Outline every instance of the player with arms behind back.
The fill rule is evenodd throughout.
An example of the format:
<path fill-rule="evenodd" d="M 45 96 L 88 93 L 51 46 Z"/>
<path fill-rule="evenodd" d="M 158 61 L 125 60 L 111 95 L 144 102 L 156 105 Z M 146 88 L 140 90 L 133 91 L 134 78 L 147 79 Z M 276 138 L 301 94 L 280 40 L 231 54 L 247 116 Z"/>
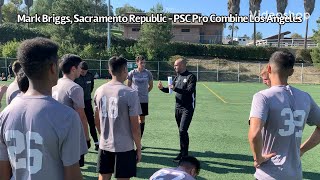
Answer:
<path fill-rule="evenodd" d="M 301 166 L 300 155 L 320 143 L 320 109 L 308 93 L 307 93 L 288 85 L 288 77 L 292 75 L 294 71 L 293 69 L 295 61 L 294 56 L 289 52 L 278 51 L 271 55 L 267 69 L 271 84 L 270 88 L 259 92 L 254 95 L 250 115 L 250 125 L 248 137 L 254 160 L 254 166 L 256 167 L 255 178 L 260 179 L 302 180 L 302 170 Z M 312 136 L 300 147 L 302 135 L 305 123 L 317 126 Z"/>
<path fill-rule="evenodd" d="M 25 94 L 17 97 L 0 114 L 0 180 L 8 180 L 13 175 L 14 179 L 21 180 L 27 179 L 38 180 L 59 180 L 63 179 L 68 180 L 77 179 L 82 179 L 80 168 L 78 163 L 80 155 L 86 153 L 87 149 L 82 126 L 78 114 L 72 109 L 59 103 L 51 97 L 51 89 L 57 83 L 58 77 L 58 54 L 58 47 L 55 43 L 48 39 L 42 38 L 37 38 L 24 41 L 20 46 L 18 52 L 18 59 L 23 69 L 29 80 L 29 88 Z"/>
<path fill-rule="evenodd" d="M 112 80 L 109 82 L 99 87 L 96 91 L 94 97 L 95 109 L 95 118 L 100 136 L 97 171 L 99 172 L 99 180 L 109 180 L 115 171 L 115 178 L 127 179 L 136 176 L 136 167 L 141 158 L 141 137 L 138 117 L 141 113 L 141 109 L 138 95 L 136 91 L 131 88 L 124 85 L 123 83 L 127 78 L 128 74 L 127 65 L 127 60 L 122 57 L 113 57 L 108 61 L 109 68 L 109 72 L 112 76 Z M 136 152 L 134 149 L 134 143 L 136 146 Z"/>

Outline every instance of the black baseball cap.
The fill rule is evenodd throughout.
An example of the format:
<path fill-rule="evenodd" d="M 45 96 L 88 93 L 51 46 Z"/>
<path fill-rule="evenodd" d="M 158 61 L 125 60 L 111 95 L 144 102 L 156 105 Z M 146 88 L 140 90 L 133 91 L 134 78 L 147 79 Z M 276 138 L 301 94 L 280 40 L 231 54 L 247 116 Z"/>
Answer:
<path fill-rule="evenodd" d="M 84 61 L 83 61 L 79 64 L 81 69 L 84 70 L 88 70 L 88 64 Z"/>

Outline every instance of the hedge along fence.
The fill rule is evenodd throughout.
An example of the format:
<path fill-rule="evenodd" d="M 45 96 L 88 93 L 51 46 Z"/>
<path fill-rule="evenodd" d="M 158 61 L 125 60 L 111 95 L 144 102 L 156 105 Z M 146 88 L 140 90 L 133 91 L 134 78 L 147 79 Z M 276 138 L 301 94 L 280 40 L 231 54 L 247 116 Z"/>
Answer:
<path fill-rule="evenodd" d="M 290 51 L 289 49 L 270 47 L 264 47 L 246 46 L 242 46 L 220 45 L 214 45 L 210 44 L 206 45 L 202 44 L 177 43 L 171 43 L 171 55 L 180 54 L 178 55 L 187 56 L 206 56 L 220 58 L 225 59 L 240 60 L 238 61 L 245 60 L 245 61 L 252 60 L 256 61 L 259 60 L 267 60 L 270 58 L 271 54 L 278 50 L 285 50 Z"/>
<path fill-rule="evenodd" d="M 7 42 L 15 40 L 18 41 L 23 41 L 21 40 L 37 37 L 49 37 L 38 30 L 36 29 L 29 28 L 15 24 L 10 23 L 7 23 L 0 25 L 0 35 L 1 33 L 0 40 L 0 45 L 1 43 L 3 44 Z"/>
<path fill-rule="evenodd" d="M 289 50 L 298 56 L 297 60 L 307 62 L 311 62 L 310 50 L 304 51 L 292 49 L 279 49 L 275 47 L 266 47 L 244 46 L 221 45 L 207 44 L 201 44 L 185 43 L 173 42 L 169 44 L 169 48 L 164 53 L 167 58 L 163 60 L 168 60 L 170 56 L 176 55 L 189 56 L 212 57 L 224 59 L 228 59 L 238 61 L 267 61 L 270 57 L 272 53 L 278 50 Z M 70 43 L 65 46 L 61 43 L 61 50 L 65 53 L 77 52 L 79 55 L 86 54 L 83 58 L 94 59 L 105 59 L 111 55 L 123 55 L 127 58 L 132 59 L 141 51 L 137 45 L 137 41 L 129 39 L 118 38 L 114 36 L 111 37 L 112 46 L 109 52 L 106 50 L 107 36 L 106 34 L 93 34 L 85 31 L 81 31 L 75 34 L 75 44 L 70 45 Z M 4 56 L 2 52 L 6 42 L 15 40 L 18 42 L 22 40 L 39 36 L 44 37 L 48 37 L 38 30 L 33 28 L 28 29 L 26 27 L 15 24 L 4 24 L 0 26 L 0 47 L 0 55 Z M 91 44 L 93 48 L 87 49 L 85 47 Z M 159 61 L 159 59 L 150 59 L 154 61 Z M 5 54 L 16 54 L 8 52 Z M 87 51 L 84 53 L 81 51 Z"/>

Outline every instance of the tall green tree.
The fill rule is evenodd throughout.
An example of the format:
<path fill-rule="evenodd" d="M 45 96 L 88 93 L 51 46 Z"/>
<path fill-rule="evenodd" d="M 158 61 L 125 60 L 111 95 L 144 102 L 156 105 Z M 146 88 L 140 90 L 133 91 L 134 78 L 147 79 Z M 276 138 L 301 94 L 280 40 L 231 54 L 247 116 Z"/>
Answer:
<path fill-rule="evenodd" d="M 0 0 L 0 26 L 2 23 L 2 7 L 4 4 L 4 0 Z"/>
<path fill-rule="evenodd" d="M 315 5 L 315 0 L 304 0 L 304 4 L 305 12 L 308 13 L 311 17 L 312 12 L 313 13 Z M 307 42 L 308 30 L 309 18 L 308 16 L 306 23 L 306 31 L 304 41 L 304 49 L 308 48 L 307 47 Z"/>
<path fill-rule="evenodd" d="M 14 4 L 17 9 L 20 9 L 20 7 L 22 4 L 23 3 L 22 0 L 10 0 L 10 2 Z"/>
<path fill-rule="evenodd" d="M 228 0 L 228 10 L 229 14 L 235 15 L 239 15 L 240 11 L 240 0 Z M 233 21 L 232 26 L 231 38 L 231 42 L 233 45 L 234 29 L 235 23 Z"/>
<path fill-rule="evenodd" d="M 170 22 L 166 22 L 168 23 L 144 23 L 142 26 L 140 32 L 141 30 L 140 36 L 138 40 L 138 44 L 139 48 L 143 51 L 142 53 L 147 55 L 148 59 L 157 60 L 162 60 L 168 57 L 166 52 L 169 50 L 169 45 L 170 41 L 173 37 L 171 31 L 172 27 L 172 23 Z M 168 13 L 166 12 L 165 12 L 162 5 L 158 3 L 157 5 L 153 7 L 150 11 L 150 13 Z"/>
<path fill-rule="evenodd" d="M 52 8 L 53 2 L 56 0 L 36 0 L 33 5 L 33 8 L 32 8 L 30 13 L 33 14 L 51 14 L 52 12 Z"/>
<path fill-rule="evenodd" d="M 261 32 L 256 32 L 255 34 L 253 33 L 251 37 L 251 39 L 252 39 L 256 38 L 256 40 L 260 40 L 264 37 L 263 36 Z"/>
<path fill-rule="evenodd" d="M 250 15 L 253 15 L 254 17 L 257 16 L 259 11 L 260 11 L 261 3 L 262 0 L 250 0 L 249 3 L 249 9 Z M 254 32 L 252 33 L 256 34 L 256 22 L 254 22 Z M 256 38 L 252 39 L 254 40 L 254 46 L 256 46 Z M 256 37 L 255 34 L 254 37 Z"/>
<path fill-rule="evenodd" d="M 121 7 L 117 8 L 116 7 L 115 13 L 117 16 L 122 15 L 126 14 L 124 13 L 135 12 L 145 12 L 142 10 L 134 7 L 129 4 L 126 4 Z"/>
<path fill-rule="evenodd" d="M 320 43 L 320 16 L 316 22 L 317 22 L 317 30 L 313 30 L 313 34 L 312 38 L 316 43 Z"/>
<path fill-rule="evenodd" d="M 288 4 L 288 0 L 276 0 L 277 4 L 277 12 L 283 15 Z M 280 47 L 281 30 L 281 26 L 283 25 L 279 24 L 279 28 L 278 39 L 278 47 Z"/>
<path fill-rule="evenodd" d="M 17 14 L 21 14 L 23 12 L 18 8 L 17 7 L 17 6 L 11 2 L 8 3 L 3 5 L 2 10 L 3 18 L 3 22 L 12 23 L 16 23 L 17 19 Z"/>
<path fill-rule="evenodd" d="M 301 35 L 297 33 L 293 33 L 293 35 L 292 33 L 290 37 L 293 39 L 302 39 L 302 36 Z"/>

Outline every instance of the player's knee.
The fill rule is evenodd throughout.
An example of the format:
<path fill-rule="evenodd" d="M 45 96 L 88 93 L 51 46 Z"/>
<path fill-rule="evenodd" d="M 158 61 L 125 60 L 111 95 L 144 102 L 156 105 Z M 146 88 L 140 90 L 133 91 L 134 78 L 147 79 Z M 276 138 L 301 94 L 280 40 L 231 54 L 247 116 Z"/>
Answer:
<path fill-rule="evenodd" d="M 139 122 L 141 123 L 145 123 L 145 116 L 139 116 Z"/>

